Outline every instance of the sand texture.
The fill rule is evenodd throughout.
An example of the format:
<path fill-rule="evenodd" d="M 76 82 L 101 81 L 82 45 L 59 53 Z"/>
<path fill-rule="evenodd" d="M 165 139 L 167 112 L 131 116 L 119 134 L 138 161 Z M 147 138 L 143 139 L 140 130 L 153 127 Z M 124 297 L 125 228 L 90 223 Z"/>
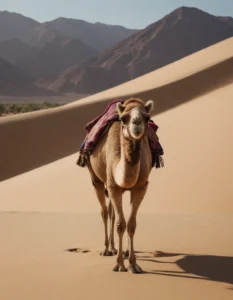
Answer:
<path fill-rule="evenodd" d="M 230 300 L 233 296 L 233 154 L 233 39 L 229 39 L 149 74 L 115 88 L 55 109 L 0 119 L 0 245 L 0 299 L 36 300 L 119 299 L 213 299 Z M 135 243 L 139 263 L 145 274 L 138 275 L 112 272 L 116 257 L 103 257 L 99 255 L 104 243 L 103 228 L 99 206 L 87 170 L 76 166 L 77 151 L 85 134 L 84 124 L 103 110 L 109 100 L 133 95 L 154 100 L 155 107 L 153 119 L 159 126 L 158 134 L 165 151 L 165 168 L 152 170 L 148 191 L 139 211 Z M 129 214 L 129 195 L 125 194 L 124 204 L 125 214 Z M 161 251 L 160 255 L 155 256 L 153 251 Z"/>

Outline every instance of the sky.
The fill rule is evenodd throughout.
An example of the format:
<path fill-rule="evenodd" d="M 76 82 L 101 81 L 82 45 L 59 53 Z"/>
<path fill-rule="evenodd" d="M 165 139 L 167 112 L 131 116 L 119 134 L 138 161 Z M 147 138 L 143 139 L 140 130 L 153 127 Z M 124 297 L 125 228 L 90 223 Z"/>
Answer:
<path fill-rule="evenodd" d="M 92 23 L 99 22 L 108 24 L 121 25 L 130 28 L 141 29 L 158 20 L 175 9 L 181 6 L 185 6 L 196 7 L 214 15 L 223 16 L 229 16 L 233 17 L 233 0 L 151 0 L 0 0 L 0 11 L 7 10 L 13 12 L 17 12 L 41 22 L 49 21 L 59 17 L 65 17 L 85 20 Z"/>

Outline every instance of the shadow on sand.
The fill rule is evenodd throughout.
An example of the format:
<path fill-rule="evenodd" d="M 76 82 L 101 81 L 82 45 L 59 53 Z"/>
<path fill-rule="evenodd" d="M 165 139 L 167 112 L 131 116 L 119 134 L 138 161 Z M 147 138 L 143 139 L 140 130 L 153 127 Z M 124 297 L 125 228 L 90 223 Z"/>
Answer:
<path fill-rule="evenodd" d="M 159 252 L 157 256 L 155 252 L 155 257 L 158 258 L 164 257 L 185 256 L 181 258 L 174 262 L 169 262 L 156 259 L 143 257 L 137 259 L 144 261 L 148 261 L 158 263 L 164 263 L 168 264 L 170 263 L 175 264 L 183 271 L 154 270 L 148 273 L 152 274 L 178 277 L 205 280 L 209 280 L 218 282 L 222 282 L 230 284 L 233 284 L 233 257 L 218 256 L 204 255 L 192 255 L 173 253 L 167 253 Z M 233 286 L 229 288 L 233 291 Z"/>

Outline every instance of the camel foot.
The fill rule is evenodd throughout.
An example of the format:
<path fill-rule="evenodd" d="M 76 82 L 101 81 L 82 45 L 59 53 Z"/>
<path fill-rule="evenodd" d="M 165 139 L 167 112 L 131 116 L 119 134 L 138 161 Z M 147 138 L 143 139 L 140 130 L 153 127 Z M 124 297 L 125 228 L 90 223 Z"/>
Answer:
<path fill-rule="evenodd" d="M 116 265 L 113 269 L 114 272 L 127 272 L 127 270 L 124 265 Z"/>
<path fill-rule="evenodd" d="M 140 266 L 139 266 L 136 264 L 130 264 L 129 269 L 128 267 L 128 271 L 134 274 L 138 274 L 143 273 L 143 271 Z"/>
<path fill-rule="evenodd" d="M 113 248 L 109 251 L 112 252 L 112 255 L 115 255 L 119 252 L 114 248 Z"/>
<path fill-rule="evenodd" d="M 126 250 L 124 253 L 124 258 L 129 258 L 129 250 Z"/>
<path fill-rule="evenodd" d="M 112 251 L 110 251 L 106 249 L 104 251 L 99 254 L 102 256 L 112 256 L 113 255 Z"/>

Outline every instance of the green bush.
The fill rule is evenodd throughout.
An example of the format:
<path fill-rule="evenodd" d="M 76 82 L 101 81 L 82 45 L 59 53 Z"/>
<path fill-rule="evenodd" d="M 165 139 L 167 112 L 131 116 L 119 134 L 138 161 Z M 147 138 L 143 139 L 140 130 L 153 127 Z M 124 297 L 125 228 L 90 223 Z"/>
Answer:
<path fill-rule="evenodd" d="M 0 116 L 3 114 L 14 114 L 30 112 L 35 111 L 42 109 L 47 109 L 56 107 L 60 106 L 60 104 L 54 103 L 45 102 L 42 104 L 31 103 L 25 104 L 0 104 Z"/>
<path fill-rule="evenodd" d="M 0 104 L 0 116 L 5 113 L 5 109 L 4 105 Z"/>
<path fill-rule="evenodd" d="M 17 105 L 15 104 L 11 104 L 10 106 L 9 104 L 8 111 L 11 113 L 16 113 L 17 111 Z"/>

